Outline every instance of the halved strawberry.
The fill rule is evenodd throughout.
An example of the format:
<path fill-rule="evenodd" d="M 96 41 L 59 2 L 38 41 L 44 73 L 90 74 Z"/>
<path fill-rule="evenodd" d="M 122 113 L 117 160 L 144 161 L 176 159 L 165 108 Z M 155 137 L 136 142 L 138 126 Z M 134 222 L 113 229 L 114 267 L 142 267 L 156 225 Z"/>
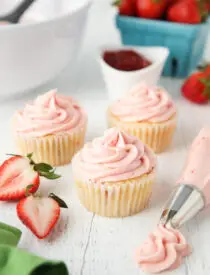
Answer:
<path fill-rule="evenodd" d="M 13 201 L 18 200 L 26 196 L 25 191 L 27 186 L 31 186 L 28 190 L 30 194 L 36 192 L 39 187 L 40 181 L 40 175 L 49 179 L 55 179 L 61 176 L 56 175 L 54 169 L 50 165 L 43 163 L 39 163 L 37 164 L 33 162 L 32 158 L 32 154 L 30 154 L 26 157 L 20 156 L 18 155 L 14 155 L 5 161 L 0 167 L 0 201 Z"/>
<path fill-rule="evenodd" d="M 40 239 L 44 239 L 51 231 L 56 224 L 59 218 L 60 214 L 60 207 L 67 208 L 67 205 L 59 198 L 53 194 L 48 197 L 39 197 L 31 195 L 21 200 L 17 205 L 17 214 L 20 219 L 33 233 L 35 235 Z"/>
<path fill-rule="evenodd" d="M 33 169 L 33 168 L 30 164 L 30 159 L 20 156 L 13 156 L 5 161 L 0 167 L 0 200 L 3 201 L 13 200 L 17 200 L 25 196 L 25 191 L 27 186 L 30 185 L 31 187 L 29 190 L 30 194 L 36 192 L 39 187 L 40 182 L 39 173 Z"/>

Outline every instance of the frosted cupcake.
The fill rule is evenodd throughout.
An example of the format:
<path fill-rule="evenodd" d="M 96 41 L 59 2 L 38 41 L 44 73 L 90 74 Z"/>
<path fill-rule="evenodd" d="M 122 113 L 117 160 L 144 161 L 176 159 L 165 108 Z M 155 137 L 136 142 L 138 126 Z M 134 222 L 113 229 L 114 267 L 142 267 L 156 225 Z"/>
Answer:
<path fill-rule="evenodd" d="M 176 126 L 176 109 L 174 104 L 169 95 L 162 88 L 156 87 L 148 87 L 143 85 L 139 85 L 133 89 L 124 97 L 111 105 L 108 110 L 108 121 L 109 127 L 115 126 L 122 130 L 139 138 L 140 139 L 157 153 L 164 151 L 168 147 L 172 140 Z"/>
<path fill-rule="evenodd" d="M 54 166 L 63 165 L 69 163 L 74 155 L 84 144 L 87 121 L 87 117 L 83 109 L 69 96 L 60 95 L 56 93 L 56 89 L 40 96 L 35 100 L 25 105 L 24 109 L 16 112 L 13 121 L 13 129 L 15 140 L 19 153 L 24 155 L 33 152 L 33 158 L 35 162 L 43 162 L 48 163 Z"/>
<path fill-rule="evenodd" d="M 76 184 L 79 198 L 82 204 L 90 211 L 102 216 L 113 217 L 120 217 L 129 216 L 137 213 L 144 209 L 148 205 L 152 191 L 152 187 L 155 175 L 155 159 L 152 151 L 137 138 L 124 133 L 116 128 L 113 128 L 106 131 L 103 137 L 96 138 L 91 143 L 87 143 L 74 157 L 72 163 L 73 174 Z"/>

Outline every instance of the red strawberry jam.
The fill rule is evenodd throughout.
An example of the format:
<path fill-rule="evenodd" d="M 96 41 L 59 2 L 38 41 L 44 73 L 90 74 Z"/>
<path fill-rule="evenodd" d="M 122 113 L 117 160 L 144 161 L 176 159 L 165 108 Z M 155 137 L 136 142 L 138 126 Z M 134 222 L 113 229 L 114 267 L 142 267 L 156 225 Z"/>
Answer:
<path fill-rule="evenodd" d="M 147 67 L 151 65 L 152 64 L 151 61 L 146 58 L 142 55 L 138 53 L 133 50 L 125 49 L 126 50 L 109 51 L 105 51 L 103 55 L 103 57 L 104 61 L 112 67 L 118 70 L 125 71 L 134 71 L 142 69 Z"/>

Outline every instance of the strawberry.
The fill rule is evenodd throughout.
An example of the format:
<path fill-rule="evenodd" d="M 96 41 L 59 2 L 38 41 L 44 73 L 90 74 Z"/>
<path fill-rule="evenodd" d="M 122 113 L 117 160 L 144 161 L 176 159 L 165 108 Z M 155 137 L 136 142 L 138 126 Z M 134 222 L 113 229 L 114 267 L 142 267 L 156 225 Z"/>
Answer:
<path fill-rule="evenodd" d="M 134 16 L 135 14 L 135 5 L 134 0 L 117 0 L 111 5 L 116 6 L 117 6 L 119 10 L 119 14 L 121 15 L 130 16 Z"/>
<path fill-rule="evenodd" d="M 67 208 L 67 204 L 59 198 L 51 193 L 49 197 L 40 197 L 35 195 L 31 195 L 19 201 L 16 208 L 17 214 L 19 218 L 33 233 L 35 235 L 40 239 L 44 239 L 51 231 L 58 221 L 60 214 L 60 207 Z"/>
<path fill-rule="evenodd" d="M 25 190 L 27 186 L 30 186 L 30 193 L 36 192 L 39 187 L 40 181 L 40 175 L 49 179 L 55 179 L 61 176 L 55 174 L 53 169 L 50 165 L 43 163 L 39 163 L 37 164 L 33 162 L 32 158 L 32 154 L 30 154 L 26 157 L 18 155 L 13 155 L 3 163 L 0 167 L 0 201 L 13 201 L 18 200 L 25 197 Z"/>
<path fill-rule="evenodd" d="M 199 104 L 202 104 L 207 103 L 210 98 L 210 75 L 209 75 L 204 72 L 197 72 L 193 74 L 185 81 L 185 82 L 182 87 L 182 92 L 183 96 L 192 102 Z"/>
<path fill-rule="evenodd" d="M 179 23 L 194 24 L 199 24 L 202 22 L 203 16 L 198 4 L 197 1 L 193 0 L 181 0 L 183 1 L 178 1 L 178 2 L 171 5 L 167 11 L 167 20 L 170 21 Z"/>
<path fill-rule="evenodd" d="M 151 19 L 160 19 L 163 15 L 167 6 L 168 2 L 168 0 L 136 0 L 136 12 L 138 16 L 139 17 Z"/>

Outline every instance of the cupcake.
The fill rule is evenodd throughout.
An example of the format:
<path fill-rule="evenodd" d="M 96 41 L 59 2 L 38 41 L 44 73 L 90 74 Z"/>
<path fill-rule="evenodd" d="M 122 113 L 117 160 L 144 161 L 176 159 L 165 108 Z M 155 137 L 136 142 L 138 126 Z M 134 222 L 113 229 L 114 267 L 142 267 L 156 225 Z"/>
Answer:
<path fill-rule="evenodd" d="M 70 162 L 73 156 L 84 144 L 87 121 L 87 117 L 83 109 L 69 96 L 57 94 L 56 90 L 52 90 L 43 95 L 39 96 L 32 102 L 25 105 L 24 109 L 16 112 L 13 119 L 13 129 L 16 146 L 20 154 L 25 155 L 29 153 L 33 153 L 33 160 L 36 162 L 43 162 L 48 163 L 54 166 L 64 165 Z"/>
<path fill-rule="evenodd" d="M 164 89 L 157 87 L 148 87 L 143 85 L 139 85 L 131 90 L 126 96 L 115 102 L 108 108 L 108 121 L 109 127 L 116 127 L 124 131 L 137 137 L 150 147 L 154 152 L 159 153 L 163 151 L 168 147 L 172 140 L 176 126 L 176 109 L 174 104 L 170 97 Z"/>
<path fill-rule="evenodd" d="M 151 196 L 155 173 L 155 158 L 151 150 L 137 138 L 120 131 L 116 127 L 105 131 L 104 136 L 94 139 L 91 143 L 87 143 L 74 157 L 72 162 L 73 176 L 75 180 L 79 198 L 82 204 L 90 211 L 102 216 L 111 217 L 120 217 L 129 216 L 137 213 L 147 207 Z"/>

